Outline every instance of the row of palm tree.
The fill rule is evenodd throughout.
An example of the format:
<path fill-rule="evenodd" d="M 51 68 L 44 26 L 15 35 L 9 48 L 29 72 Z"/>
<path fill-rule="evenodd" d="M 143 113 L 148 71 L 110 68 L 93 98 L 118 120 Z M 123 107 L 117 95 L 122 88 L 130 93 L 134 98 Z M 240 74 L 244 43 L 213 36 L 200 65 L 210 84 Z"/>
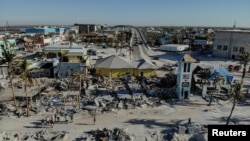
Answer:
<path fill-rule="evenodd" d="M 2 48 L 3 53 L 1 58 L 0 56 L 0 64 L 7 64 L 7 67 L 8 77 L 10 81 L 12 92 L 13 99 L 16 112 L 17 110 L 18 112 L 18 108 L 16 100 L 15 92 L 13 82 L 14 77 L 15 73 L 13 70 L 14 70 L 17 68 L 19 68 L 22 73 L 18 77 L 24 79 L 25 85 L 26 101 L 26 106 L 27 116 L 29 116 L 29 102 L 31 105 L 32 100 L 32 96 L 30 96 L 30 103 L 28 99 L 28 94 L 27 87 L 29 83 L 33 85 L 34 81 L 31 76 L 29 69 L 29 66 L 32 64 L 27 61 L 27 60 L 23 58 L 17 57 L 15 53 L 12 49 L 12 47 L 16 46 L 14 44 L 10 44 L 6 39 L 3 40 L 6 47 Z"/>
<path fill-rule="evenodd" d="M 13 84 L 13 67 L 14 67 L 13 63 L 16 58 L 16 55 L 11 51 L 11 47 L 14 45 L 10 45 L 6 38 L 3 39 L 5 46 L 6 47 L 2 48 L 2 57 L 0 57 L 0 64 L 7 64 L 7 71 L 10 82 L 10 83 L 12 90 L 14 105 L 17 112 L 17 105 L 15 96 L 15 92 Z"/>
<path fill-rule="evenodd" d="M 29 66 L 32 64 L 25 59 L 21 62 L 20 67 L 20 68 L 22 72 L 23 73 L 19 74 L 19 78 L 23 79 L 25 84 L 24 83 L 24 88 L 26 96 L 26 108 L 27 116 L 29 116 L 29 107 L 32 106 L 32 96 L 30 93 L 30 98 L 27 97 L 29 97 L 27 88 L 28 84 L 29 84 L 33 85 L 35 81 L 34 80 L 31 75 L 29 68 Z"/>

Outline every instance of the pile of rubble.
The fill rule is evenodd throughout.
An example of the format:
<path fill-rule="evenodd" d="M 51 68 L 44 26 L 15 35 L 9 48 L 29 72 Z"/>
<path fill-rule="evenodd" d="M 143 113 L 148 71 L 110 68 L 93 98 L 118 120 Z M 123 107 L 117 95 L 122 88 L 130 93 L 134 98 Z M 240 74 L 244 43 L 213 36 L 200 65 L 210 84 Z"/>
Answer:
<path fill-rule="evenodd" d="M 191 124 L 189 125 L 179 125 L 177 128 L 177 133 L 182 134 L 197 134 L 203 132 L 207 132 L 207 127 L 203 125 L 195 124 Z"/>
<path fill-rule="evenodd" d="M 166 130 L 166 132 L 162 132 L 150 131 L 144 133 L 144 137 L 143 140 L 144 140 L 151 141 L 161 140 L 172 141 L 187 141 L 185 140 L 194 141 L 207 141 L 207 127 L 203 125 L 195 124 L 185 124 L 183 125 L 179 125 L 172 129 L 170 127 L 170 130 Z M 87 132 L 78 140 L 85 141 L 90 141 L 95 140 L 102 141 L 106 141 L 110 140 L 115 141 L 133 141 L 142 140 L 141 138 L 136 138 L 136 135 L 130 133 L 128 129 L 115 128 L 111 129 L 104 128 L 104 129 L 100 130 L 102 129 L 92 130 Z"/>
<path fill-rule="evenodd" d="M 0 132 L 0 140 L 4 140 L 19 141 L 49 141 L 47 140 L 54 141 L 68 141 L 69 139 L 69 133 L 65 132 L 50 132 L 47 130 L 40 130 L 42 131 L 34 132 L 19 133 L 5 132 Z"/>
<path fill-rule="evenodd" d="M 191 141 L 207 141 L 207 133 L 208 131 L 207 126 L 198 124 L 193 124 L 187 124 L 179 125 L 174 129 L 167 133 L 166 132 L 164 138 L 165 140 L 176 141 L 182 141 L 186 140 Z"/>
<path fill-rule="evenodd" d="M 118 128 L 110 129 L 105 128 L 101 130 L 100 129 L 94 130 L 90 130 L 92 131 L 87 132 L 87 136 L 86 137 L 82 137 L 81 141 L 88 141 L 92 140 L 99 141 L 110 141 L 108 140 L 117 141 L 135 141 L 135 136 L 128 131 L 128 129 L 122 129 Z"/>

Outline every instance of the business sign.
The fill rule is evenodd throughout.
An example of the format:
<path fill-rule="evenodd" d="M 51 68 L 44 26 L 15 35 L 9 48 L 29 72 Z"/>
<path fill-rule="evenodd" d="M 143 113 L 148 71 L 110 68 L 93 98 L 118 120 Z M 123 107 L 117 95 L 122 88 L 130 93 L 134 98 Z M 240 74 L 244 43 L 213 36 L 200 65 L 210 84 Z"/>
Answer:
<path fill-rule="evenodd" d="M 182 87 L 189 87 L 189 82 L 182 82 Z"/>

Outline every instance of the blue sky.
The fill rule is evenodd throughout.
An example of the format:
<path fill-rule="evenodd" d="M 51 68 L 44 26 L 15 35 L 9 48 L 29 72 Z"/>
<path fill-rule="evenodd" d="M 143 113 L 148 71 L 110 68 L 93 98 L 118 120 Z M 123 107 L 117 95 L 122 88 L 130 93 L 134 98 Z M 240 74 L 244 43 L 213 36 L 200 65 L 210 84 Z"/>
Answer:
<path fill-rule="evenodd" d="M 9 25 L 21 25 L 40 24 L 38 25 L 50 24 L 71 25 L 75 23 L 92 24 L 105 24 L 112 25 L 127 24 L 137 26 L 145 25 L 160 26 L 224 26 L 229 27 L 233 26 L 235 20 L 237 27 L 250 27 L 250 0 L 0 0 L 0 23 L 5 23 L 8 21 Z"/>

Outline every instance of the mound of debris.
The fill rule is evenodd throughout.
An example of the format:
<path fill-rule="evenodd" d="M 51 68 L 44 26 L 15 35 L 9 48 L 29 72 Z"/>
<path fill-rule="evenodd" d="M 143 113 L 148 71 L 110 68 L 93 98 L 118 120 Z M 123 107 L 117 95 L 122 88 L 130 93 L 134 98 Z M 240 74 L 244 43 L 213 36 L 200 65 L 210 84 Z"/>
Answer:
<path fill-rule="evenodd" d="M 179 125 L 173 130 L 172 131 L 165 134 L 166 136 L 163 138 L 172 141 L 203 141 L 207 141 L 207 126 L 198 124 L 190 123 L 192 124 L 187 124 Z"/>
<path fill-rule="evenodd" d="M 135 141 L 135 136 L 128 131 L 128 129 L 124 129 L 116 128 L 110 130 L 110 129 L 105 128 L 101 130 L 100 129 L 88 131 L 87 134 L 88 134 L 87 137 L 83 137 L 81 141 L 97 140 L 100 141 L 106 141 L 110 140 L 115 141 Z"/>
<path fill-rule="evenodd" d="M 28 141 L 49 141 L 47 140 L 54 141 L 65 141 L 69 140 L 69 133 L 65 132 L 50 132 L 47 130 L 40 130 L 42 131 L 32 133 L 30 132 L 20 133 L 4 132 L 0 132 L 0 140 L 4 140 L 21 141 L 21 140 Z"/>

